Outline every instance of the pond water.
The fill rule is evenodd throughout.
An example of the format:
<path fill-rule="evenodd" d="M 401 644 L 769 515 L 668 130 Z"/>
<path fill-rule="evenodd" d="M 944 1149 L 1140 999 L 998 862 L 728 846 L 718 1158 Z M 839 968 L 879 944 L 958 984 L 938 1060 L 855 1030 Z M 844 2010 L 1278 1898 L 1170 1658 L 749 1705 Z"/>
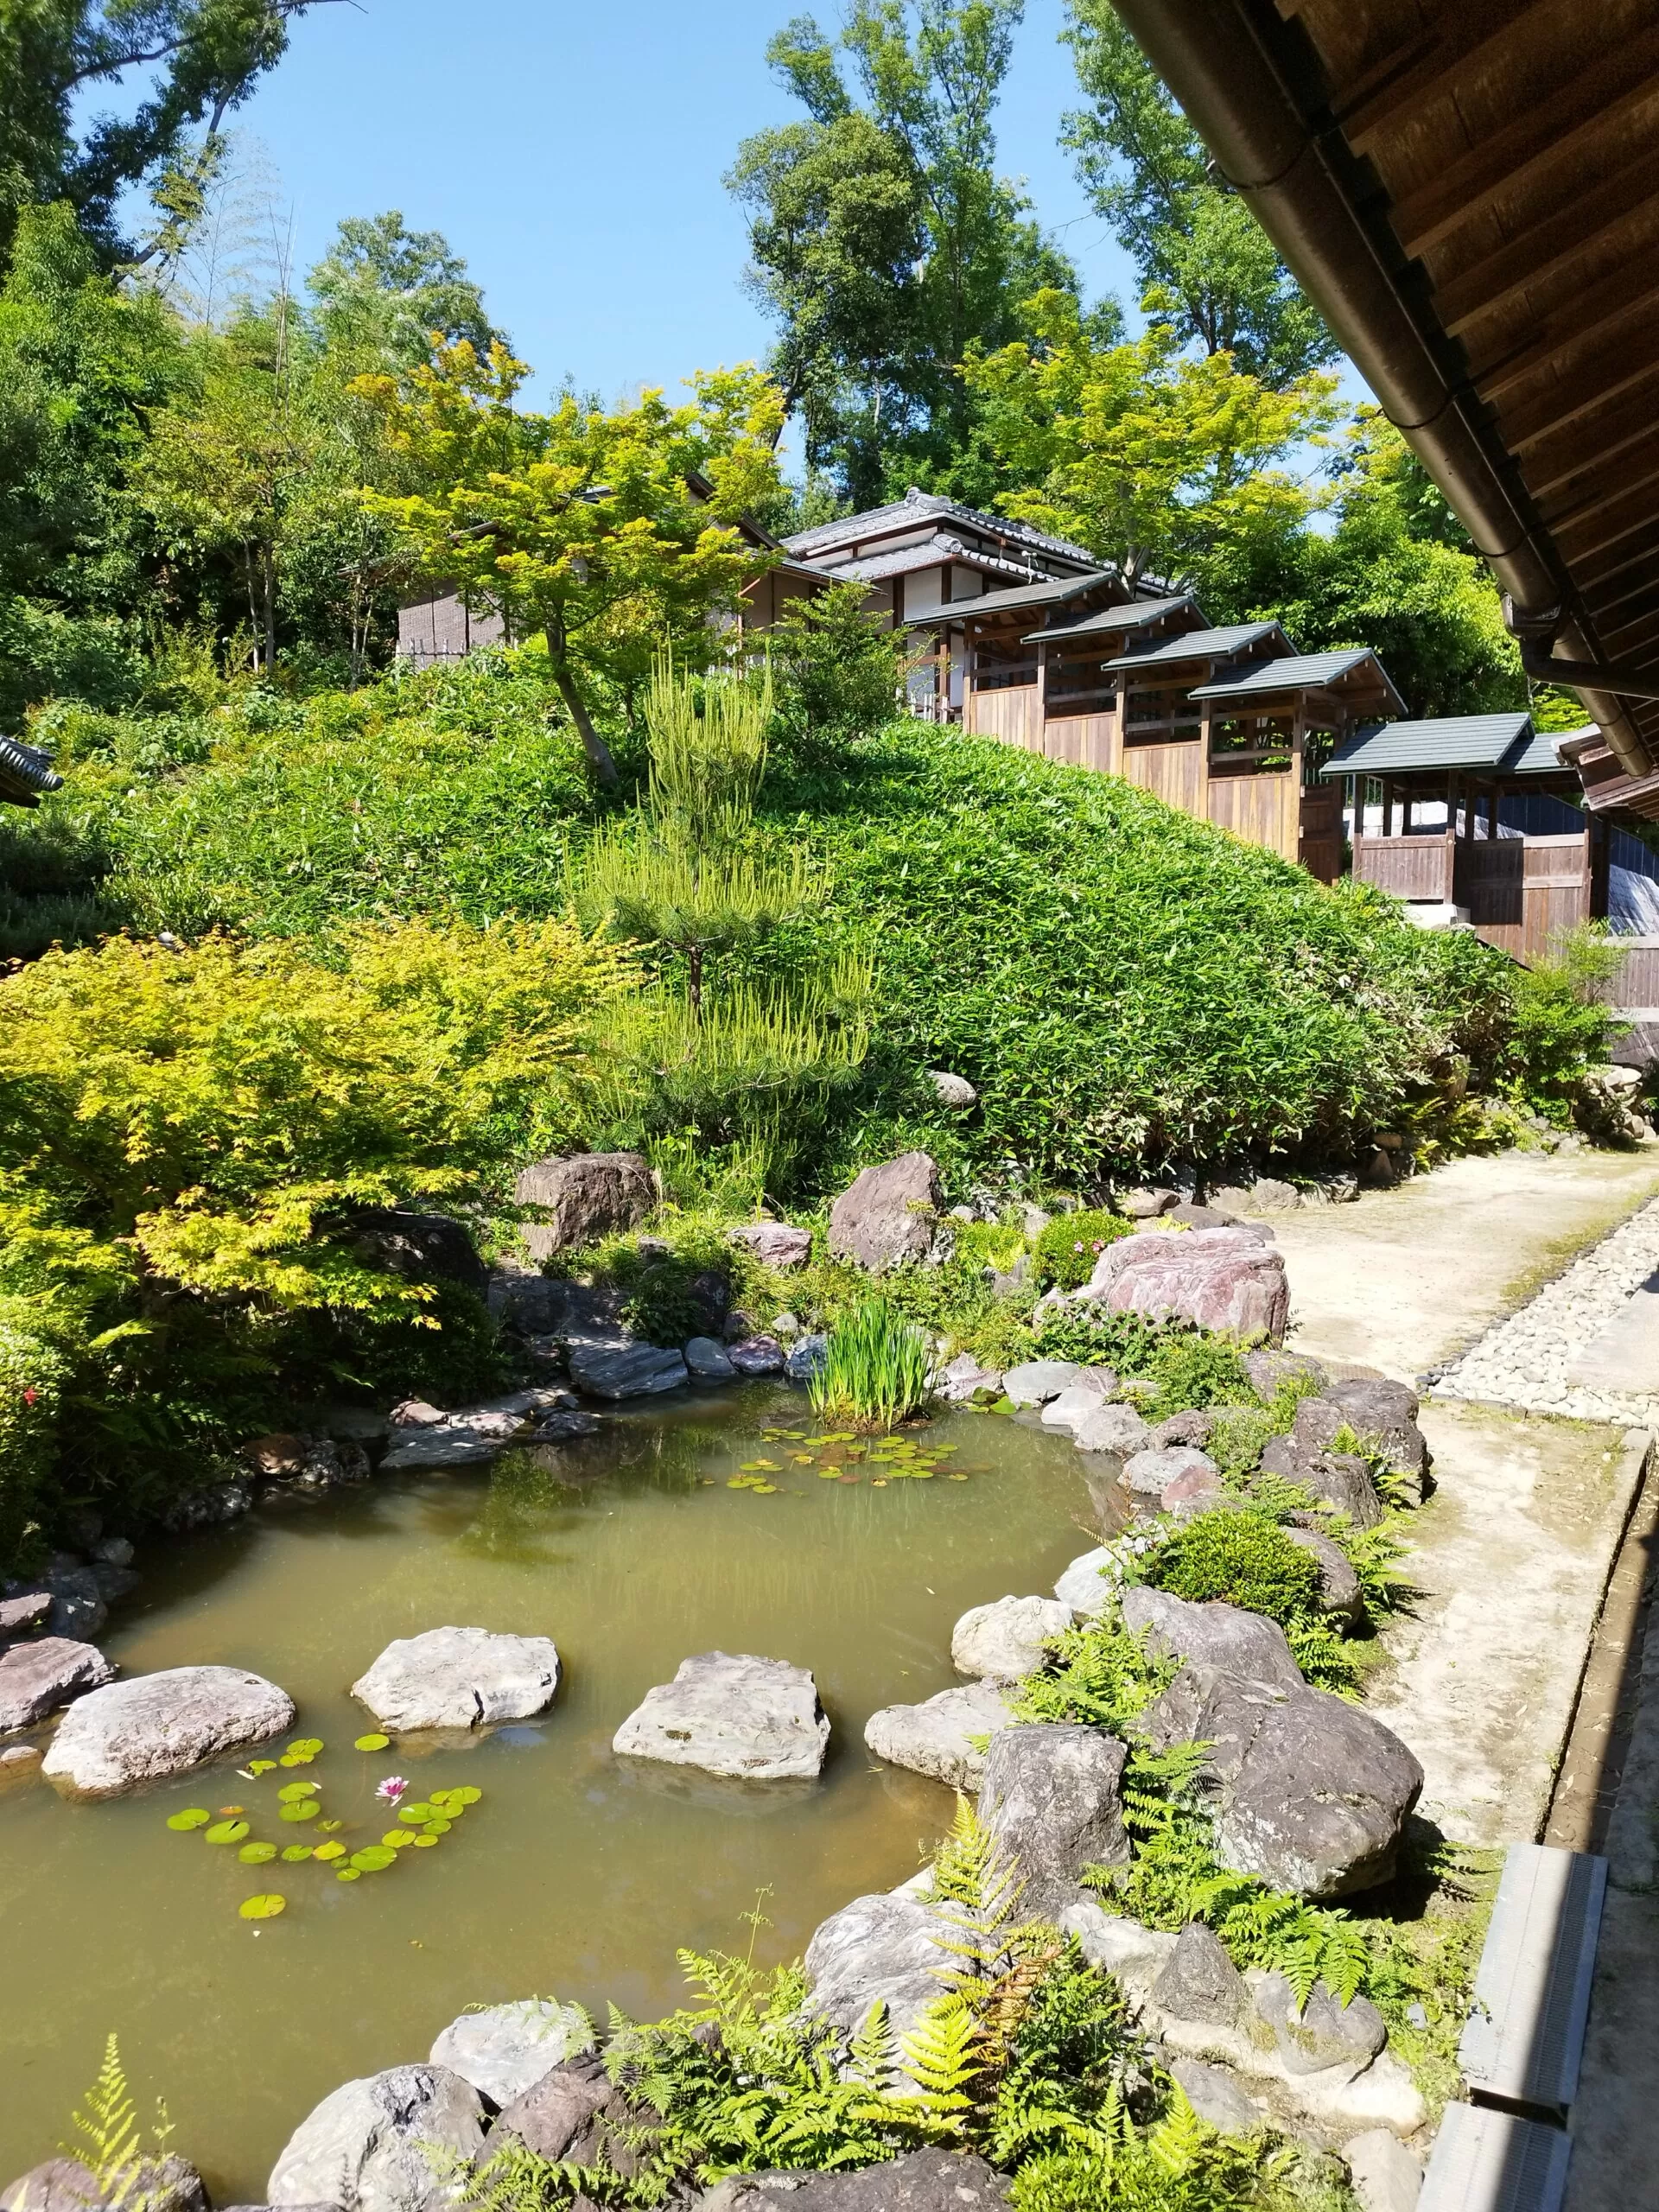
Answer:
<path fill-rule="evenodd" d="M 185 1807 L 248 1806 L 257 1835 L 321 1840 L 319 1827 L 276 1825 L 277 1771 L 250 1784 L 225 1764 L 118 1802 L 73 1805 L 36 1781 L 0 1796 L 0 2182 L 55 2152 L 113 2029 L 143 2113 L 166 2097 L 178 2149 L 201 2166 L 217 2202 L 260 2202 L 274 2155 L 315 2102 L 346 2079 L 426 2056 L 435 2034 L 466 2005 L 541 1993 L 653 2018 L 681 2000 L 676 1947 L 743 1948 L 760 1895 L 759 1957 L 796 1956 L 821 1918 L 857 1894 L 904 1880 L 949 1826 L 950 1794 L 866 1753 L 861 1729 L 871 1711 L 950 1686 L 950 1630 L 964 1608 L 1011 1592 L 1046 1592 L 1096 1525 L 1080 1458 L 1069 1440 L 1020 1421 L 958 1411 L 927 1425 L 926 1443 L 954 1446 L 929 1480 L 849 1463 L 842 1483 L 790 1459 L 801 1443 L 760 1440 L 769 1425 L 811 1429 L 801 1394 L 753 1384 L 679 1408 L 617 1415 L 594 1440 L 500 1461 L 494 1471 L 383 1480 L 140 1557 L 145 1581 L 104 1642 L 127 1675 L 188 1662 L 243 1665 L 282 1683 L 299 1707 L 296 1732 L 327 1747 L 308 1768 L 349 1848 L 376 1842 L 394 1823 L 372 1793 L 391 1771 L 410 1777 L 412 1794 L 473 1783 L 483 1795 L 439 1845 L 348 1885 L 319 1864 L 251 1866 L 165 1821 Z M 688 1655 L 714 1648 L 772 1655 L 812 1669 L 834 1731 L 819 1781 L 749 1785 L 613 1757 L 610 1738 L 626 1713 Z M 351 1746 L 373 1723 L 346 1689 L 390 1639 L 447 1623 L 552 1636 L 566 1668 L 556 1706 L 538 1722 L 366 1755 Z M 238 1917 L 242 1898 L 270 1889 L 289 1897 L 284 1916 L 257 1926 Z M 726 1486 L 756 1456 L 779 1463 L 771 1495 Z"/>

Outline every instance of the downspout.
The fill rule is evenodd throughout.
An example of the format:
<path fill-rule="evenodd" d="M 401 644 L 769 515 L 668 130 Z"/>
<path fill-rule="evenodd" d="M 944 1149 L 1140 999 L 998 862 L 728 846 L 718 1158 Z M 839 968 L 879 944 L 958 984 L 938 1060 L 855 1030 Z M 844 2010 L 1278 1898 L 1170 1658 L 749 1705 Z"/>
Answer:
<path fill-rule="evenodd" d="M 1362 221 L 1334 164 L 1351 159 L 1333 122 L 1315 129 L 1313 102 L 1300 99 L 1268 41 L 1280 30 L 1259 31 L 1249 0 L 1113 0 L 1116 10 L 1212 152 L 1226 181 L 1244 200 L 1398 429 L 1459 517 L 1502 588 L 1529 674 L 1539 680 L 1554 642 L 1564 646 L 1564 665 L 1541 680 L 1563 681 L 1578 690 L 1626 774 L 1647 775 L 1655 764 L 1618 697 L 1599 685 L 1582 686 L 1568 671 L 1611 677 L 1570 604 L 1570 587 L 1546 537 L 1534 527 L 1491 450 L 1478 397 L 1466 381 L 1448 378 L 1402 295 L 1396 259 Z"/>

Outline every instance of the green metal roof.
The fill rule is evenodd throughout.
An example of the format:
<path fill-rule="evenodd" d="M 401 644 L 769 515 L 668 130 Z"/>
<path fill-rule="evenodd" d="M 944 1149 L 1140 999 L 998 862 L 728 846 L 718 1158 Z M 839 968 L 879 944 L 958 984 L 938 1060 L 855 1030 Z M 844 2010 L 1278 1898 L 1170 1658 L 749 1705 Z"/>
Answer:
<path fill-rule="evenodd" d="M 1021 610 L 1064 601 L 1105 586 L 1122 587 L 1116 570 L 1103 570 L 1084 575 L 1017 585 L 983 594 L 978 598 L 950 601 L 922 615 L 906 619 L 907 626 L 921 626 L 943 620 L 956 621 L 981 615 Z"/>
<path fill-rule="evenodd" d="M 1138 601 L 1101 610 L 1069 621 L 1060 621 L 1028 634 L 1021 642 L 1033 643 L 1085 635 L 1107 634 L 1136 628 L 1166 617 L 1185 607 L 1196 606 L 1192 594 Z"/>
<path fill-rule="evenodd" d="M 1399 697 L 1370 647 L 1293 656 L 1261 664 L 1234 678 L 1196 688 L 1188 696 L 1192 698 L 1242 698 L 1319 688 L 1370 662 L 1391 695 Z"/>
<path fill-rule="evenodd" d="M 1533 732 L 1518 750 L 1504 760 L 1502 767 L 1503 775 L 1517 775 L 1573 773 L 1570 765 L 1563 762 L 1557 749 L 1560 736 L 1578 733 L 1547 732 Z"/>
<path fill-rule="evenodd" d="M 1495 771 L 1503 764 L 1507 773 L 1516 764 L 1521 747 L 1534 735 L 1529 716 L 1521 710 L 1497 714 L 1402 720 L 1363 731 L 1335 753 L 1321 771 L 1324 775 L 1429 772 L 1456 768 Z M 1560 771 L 1551 746 L 1548 767 Z M 1533 772 L 1545 765 L 1540 761 L 1523 772 Z"/>
<path fill-rule="evenodd" d="M 1115 669 L 1130 671 L 1152 664 L 1179 664 L 1191 659 L 1222 658 L 1277 632 L 1280 626 L 1274 619 L 1257 622 L 1196 630 L 1162 641 L 1146 650 L 1128 654 L 1107 664 Z"/>

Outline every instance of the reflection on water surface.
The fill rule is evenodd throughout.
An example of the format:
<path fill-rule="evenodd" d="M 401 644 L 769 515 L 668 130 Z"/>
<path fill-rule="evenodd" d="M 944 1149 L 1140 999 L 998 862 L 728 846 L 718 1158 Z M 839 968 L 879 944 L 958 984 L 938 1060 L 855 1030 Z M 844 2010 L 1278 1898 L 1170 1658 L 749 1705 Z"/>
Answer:
<path fill-rule="evenodd" d="M 416 2057 L 464 2005 L 541 1993 L 652 2017 L 678 2001 L 675 1948 L 747 1944 L 741 1916 L 767 1889 L 763 1949 L 794 1955 L 820 1918 L 858 1892 L 902 1880 L 949 1823 L 950 1800 L 936 1784 L 873 1763 L 861 1738 L 869 1712 L 950 1686 L 949 1630 L 965 1607 L 1009 1592 L 1044 1592 L 1086 1542 L 1091 1503 L 1071 1442 L 1022 1423 L 959 1412 L 926 1428 L 968 1481 L 899 1479 L 854 1463 L 858 1483 L 829 1481 L 760 1435 L 769 1421 L 804 1427 L 801 1395 L 754 1385 L 680 1408 L 617 1416 L 597 1438 L 516 1456 L 484 1472 L 393 1479 L 321 1502 L 263 1511 L 241 1526 L 141 1558 L 146 1581 L 105 1642 L 126 1674 L 191 1662 L 240 1664 L 281 1681 L 299 1706 L 298 1730 L 328 1746 L 313 1772 L 367 1841 L 388 1824 L 371 1794 L 388 1760 L 351 1751 L 369 1721 L 346 1690 L 389 1639 L 448 1623 L 553 1636 L 566 1669 L 556 1705 L 545 1718 L 435 1752 L 403 1742 L 395 1760 L 416 1789 L 474 1781 L 485 1796 L 443 1848 L 348 1887 L 312 1866 L 253 1870 L 164 1824 L 180 1808 L 249 1796 L 230 1764 L 123 1802 L 69 1806 L 39 1783 L 0 1797 L 0 2183 L 55 2151 L 113 2028 L 142 2107 L 166 2095 L 179 2149 L 201 2165 L 218 2202 L 260 2202 L 273 2156 L 311 2105 L 345 2079 Z M 767 1654 L 812 1669 L 835 1732 L 817 1783 L 746 1785 L 611 1757 L 609 1738 L 626 1713 L 689 1654 L 713 1648 Z M 269 1885 L 290 1896 L 286 1916 L 257 1929 L 236 1917 L 240 1897 Z M 783 1462 L 769 1496 L 725 1486 L 756 1455 Z"/>

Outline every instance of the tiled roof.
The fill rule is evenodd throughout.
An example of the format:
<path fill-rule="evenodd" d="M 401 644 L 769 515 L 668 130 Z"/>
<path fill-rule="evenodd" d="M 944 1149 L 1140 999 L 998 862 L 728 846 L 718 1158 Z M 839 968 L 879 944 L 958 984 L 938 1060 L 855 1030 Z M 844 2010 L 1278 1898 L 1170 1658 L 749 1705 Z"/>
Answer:
<path fill-rule="evenodd" d="M 42 750 L 0 734 L 0 801 L 32 806 L 39 794 L 61 789 L 63 780 L 51 767 L 49 758 Z"/>
<path fill-rule="evenodd" d="M 1027 608 L 1059 603 L 1106 586 L 1122 588 L 1115 570 L 1098 570 L 1085 575 L 1019 584 L 982 594 L 978 599 L 965 599 L 915 619 L 919 623 L 945 620 L 958 621 L 968 616 L 1023 611 Z"/>
<path fill-rule="evenodd" d="M 1163 640 L 1148 648 L 1129 653 L 1107 664 L 1113 669 L 1133 670 L 1154 663 L 1175 664 L 1196 658 L 1222 658 L 1274 633 L 1280 627 L 1275 620 L 1197 630 Z"/>
<path fill-rule="evenodd" d="M 784 540 L 790 550 L 810 556 L 925 518 L 958 520 L 972 527 L 1007 537 L 1036 549 L 1091 564 L 1094 557 L 1085 549 L 1037 531 L 1030 524 L 971 508 L 944 495 L 925 493 L 912 486 L 903 500 L 816 526 Z"/>
<path fill-rule="evenodd" d="M 1023 563 L 965 547 L 958 538 L 937 535 L 920 543 L 843 561 L 830 555 L 821 555 L 811 564 L 815 572 L 842 581 L 874 582 L 949 563 L 976 569 L 999 576 L 1025 576 Z"/>
<path fill-rule="evenodd" d="M 1370 662 L 1394 698 L 1399 696 L 1370 647 L 1346 650 L 1293 656 L 1262 663 L 1235 677 L 1222 682 L 1195 688 L 1188 696 L 1192 698 L 1242 698 L 1317 688 L 1332 682 Z"/>
<path fill-rule="evenodd" d="M 1324 766 L 1324 775 L 1397 773 L 1457 768 L 1492 769 L 1518 766 L 1521 754 L 1536 744 L 1529 715 L 1516 711 L 1498 714 L 1402 720 L 1365 730 L 1337 751 Z M 1533 762 L 1524 772 L 1535 772 L 1544 766 L 1559 772 L 1560 765 L 1550 743 L 1548 762 Z"/>
<path fill-rule="evenodd" d="M 1191 594 L 1178 596 L 1135 601 L 1087 614 L 1071 620 L 1055 622 L 1028 635 L 1022 642 L 1052 641 L 1059 639 L 1096 634 L 1109 634 L 1141 626 L 1195 604 Z"/>

